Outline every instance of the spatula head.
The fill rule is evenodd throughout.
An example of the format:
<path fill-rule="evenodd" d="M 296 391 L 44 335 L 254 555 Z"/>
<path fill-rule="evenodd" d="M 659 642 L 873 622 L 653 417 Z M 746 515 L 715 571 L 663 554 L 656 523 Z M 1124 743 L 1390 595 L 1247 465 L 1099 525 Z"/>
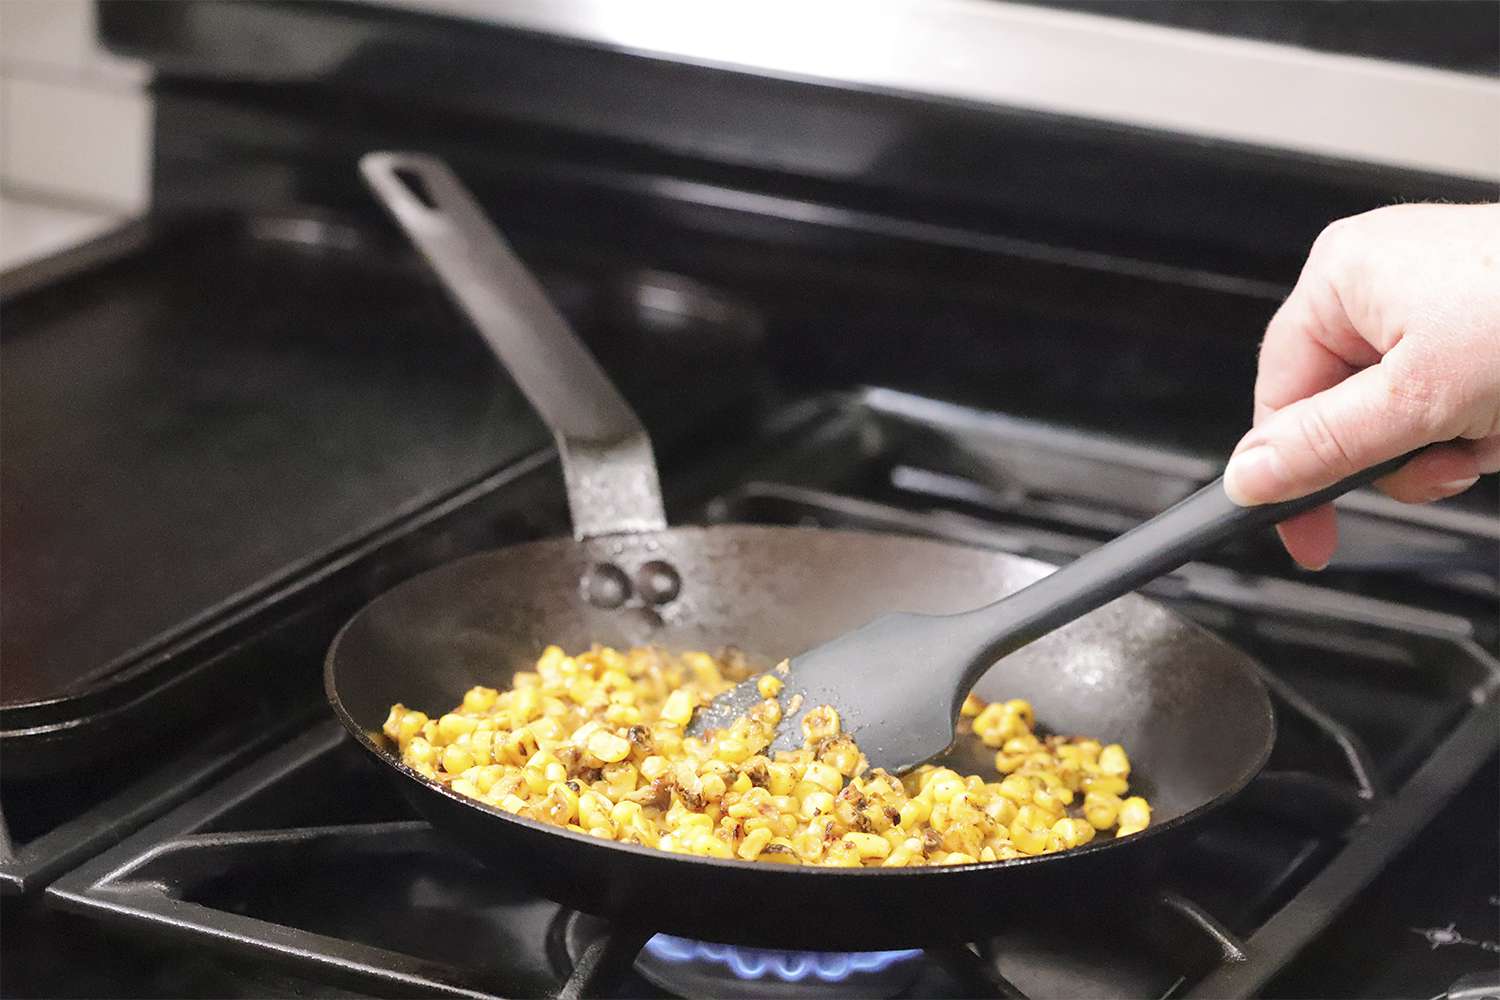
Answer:
<path fill-rule="evenodd" d="M 804 743 L 802 720 L 809 711 L 828 704 L 838 712 L 842 731 L 853 737 L 871 765 L 898 775 L 943 753 L 954 741 L 958 709 L 965 693 L 954 688 L 968 661 L 968 653 L 953 649 L 952 632 L 938 628 L 938 617 L 900 613 L 889 614 L 792 659 L 779 697 L 784 714 L 770 751 L 799 749 Z M 688 730 L 690 735 L 702 736 L 710 730 L 725 728 L 763 699 L 751 677 L 698 711 Z"/>

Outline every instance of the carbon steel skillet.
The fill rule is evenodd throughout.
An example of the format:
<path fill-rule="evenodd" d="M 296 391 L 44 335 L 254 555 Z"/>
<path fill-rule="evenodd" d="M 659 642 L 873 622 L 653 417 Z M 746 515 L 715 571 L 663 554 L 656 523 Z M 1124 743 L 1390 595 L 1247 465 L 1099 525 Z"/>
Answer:
<path fill-rule="evenodd" d="M 395 773 L 415 807 L 438 828 L 493 865 L 525 872 L 545 895 L 580 910 L 680 935 L 766 946 L 875 949 L 971 941 L 1038 910 L 1095 908 L 1102 897 L 1148 891 L 1158 868 L 1201 816 L 1237 794 L 1263 766 L 1274 740 L 1273 709 L 1251 659 L 1147 600 L 1128 594 L 1028 645 L 978 681 L 974 690 L 984 698 L 1027 697 L 1050 731 L 1088 733 L 1126 744 L 1134 763 L 1134 785 L 1154 803 L 1154 824 L 1141 834 L 1053 855 L 966 866 L 901 869 L 830 869 L 687 857 L 585 836 L 518 817 L 448 791 L 401 764 L 378 730 L 397 700 L 435 713 L 455 704 L 475 682 L 504 686 L 550 642 L 569 648 L 652 643 L 675 649 L 739 646 L 765 665 L 818 645 L 890 610 L 942 614 L 972 609 L 1045 577 L 1052 568 L 1030 560 L 926 540 L 851 532 L 755 526 L 666 528 L 650 444 L 632 412 L 446 166 L 424 155 L 379 153 L 365 157 L 361 170 L 557 435 L 576 535 L 479 554 L 422 574 L 376 599 L 345 626 L 328 651 L 324 683 L 334 711 L 358 741 Z M 954 766 L 985 773 L 991 754 L 961 743 L 949 754 Z"/>

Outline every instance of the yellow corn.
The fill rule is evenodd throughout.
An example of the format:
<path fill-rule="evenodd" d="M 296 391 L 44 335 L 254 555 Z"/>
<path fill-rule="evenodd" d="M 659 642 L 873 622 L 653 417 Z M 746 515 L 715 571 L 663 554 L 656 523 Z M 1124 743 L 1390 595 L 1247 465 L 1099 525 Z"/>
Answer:
<path fill-rule="evenodd" d="M 1070 818 L 1061 818 L 1051 827 L 1051 833 L 1058 838 L 1062 849 L 1077 847 L 1090 842 L 1095 834 L 1095 829 L 1090 823 Z"/>
<path fill-rule="evenodd" d="M 630 745 L 627 740 L 606 730 L 594 732 L 588 739 L 587 750 L 597 759 L 605 763 L 617 763 L 624 760 L 630 754 Z"/>
<path fill-rule="evenodd" d="M 697 705 L 697 700 L 693 693 L 685 689 L 679 689 L 671 693 L 662 707 L 660 714 L 663 719 L 681 726 L 687 726 Z"/>
<path fill-rule="evenodd" d="M 802 722 L 802 730 L 807 741 L 811 742 L 832 737 L 840 733 L 840 717 L 832 707 L 824 705 L 815 708 L 806 713 Z"/>
<path fill-rule="evenodd" d="M 495 689 L 476 685 L 465 693 L 462 704 L 462 711 L 473 714 L 481 714 L 490 711 L 494 706 L 500 693 Z"/>
<path fill-rule="evenodd" d="M 753 831 L 746 835 L 736 853 L 741 859 L 749 861 L 757 858 L 772 839 L 773 835 L 769 829 L 762 828 Z"/>
<path fill-rule="evenodd" d="M 1120 797 L 1110 792 L 1091 791 L 1085 794 L 1083 805 L 1084 816 L 1091 825 L 1100 831 L 1115 826 L 1122 803 Z"/>
<path fill-rule="evenodd" d="M 1150 824 L 1150 807 L 1139 795 L 1126 799 L 1131 762 L 1122 747 L 1085 738 L 1039 740 L 1032 706 L 1021 698 L 989 704 L 971 695 L 963 704 L 964 727 L 997 751 L 995 776 L 963 775 L 947 767 L 924 766 L 900 779 L 871 770 L 832 707 L 816 706 L 804 715 L 804 748 L 773 753 L 766 749 L 782 717 L 783 667 L 756 679 L 762 700 L 732 725 L 701 740 L 683 735 L 695 709 L 731 687 L 744 672 L 741 659 L 732 668 L 707 654 L 596 647 L 572 656 L 549 646 L 532 669 L 514 672 L 507 690 L 475 685 L 452 711 L 433 718 L 397 703 L 381 726 L 410 768 L 461 793 L 513 813 L 595 837 L 697 856 L 844 867 L 990 863 L 1083 846 L 1102 828 L 1128 835 Z"/>
<path fill-rule="evenodd" d="M 466 735 L 474 729 L 477 724 L 476 718 L 451 713 L 447 713 L 440 718 L 438 724 L 438 732 L 440 743 L 452 743 L 462 735 Z"/>
<path fill-rule="evenodd" d="M 959 852 L 950 852 L 939 859 L 938 864 L 945 865 L 949 865 L 972 864 L 977 863 L 978 859 L 971 855 Z"/>
<path fill-rule="evenodd" d="M 1118 823 L 1117 836 L 1127 836 L 1145 829 L 1149 825 L 1151 812 L 1150 807 L 1146 799 L 1138 796 L 1133 796 L 1124 800 L 1120 808 Z"/>
<path fill-rule="evenodd" d="M 1098 762 L 1100 771 L 1104 774 L 1127 779 L 1130 772 L 1130 763 L 1124 749 L 1118 744 L 1110 744 L 1102 749 L 1099 755 Z"/>

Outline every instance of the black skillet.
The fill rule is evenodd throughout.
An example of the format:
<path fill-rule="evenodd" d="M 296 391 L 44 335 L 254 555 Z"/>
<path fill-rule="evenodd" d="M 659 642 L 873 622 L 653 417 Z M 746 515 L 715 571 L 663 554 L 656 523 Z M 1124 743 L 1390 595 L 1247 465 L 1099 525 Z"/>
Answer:
<path fill-rule="evenodd" d="M 571 649 L 653 643 L 676 649 L 739 647 L 767 664 L 816 646 L 893 609 L 931 613 L 969 610 L 1045 577 L 1052 567 L 1025 559 L 926 540 L 851 532 L 756 526 L 666 528 L 650 444 L 634 415 L 451 173 L 437 160 L 409 154 L 371 154 L 363 172 L 555 433 L 564 469 L 575 536 L 479 554 L 422 574 L 375 600 L 348 623 L 328 650 L 324 684 L 335 712 L 357 740 L 397 774 L 415 806 L 436 827 L 491 864 L 526 873 L 542 893 L 573 908 L 684 936 L 757 945 L 862 950 L 975 940 L 1035 911 L 1105 906 L 1149 889 L 1158 867 L 1191 833 L 1194 822 L 1238 793 L 1261 770 L 1275 738 L 1271 705 L 1254 663 L 1246 655 L 1143 598 L 1123 596 L 1013 653 L 973 688 L 983 698 L 1027 697 L 1045 729 L 1123 742 L 1134 760 L 1134 787 L 1154 804 L 1153 824 L 1141 834 L 1052 855 L 967 866 L 883 869 L 797 867 L 688 857 L 593 838 L 508 814 L 447 790 L 404 766 L 378 732 L 395 701 L 440 713 L 477 682 L 502 688 L 550 642 Z"/>

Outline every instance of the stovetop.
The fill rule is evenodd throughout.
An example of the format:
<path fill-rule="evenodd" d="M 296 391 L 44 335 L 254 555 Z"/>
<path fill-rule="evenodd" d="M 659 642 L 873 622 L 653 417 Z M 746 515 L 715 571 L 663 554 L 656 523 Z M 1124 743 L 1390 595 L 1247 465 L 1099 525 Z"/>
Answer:
<path fill-rule="evenodd" d="M 1496 689 L 1500 682 L 1493 627 L 1495 524 L 1457 510 L 1435 515 L 1358 498 L 1345 513 L 1353 538 L 1396 525 L 1377 567 L 1357 550 L 1322 576 L 1296 572 L 1270 543 L 1243 546 L 1154 583 L 1148 591 L 1259 657 L 1279 711 L 1278 743 L 1267 770 L 1235 805 L 1208 820 L 1150 900 L 1091 899 L 1086 889 L 1059 904 L 1056 918 L 1001 937 L 940 951 L 854 955 L 767 954 L 650 937 L 650 927 L 609 927 L 531 894 L 520 871 L 487 870 L 436 836 L 330 720 L 316 720 L 49 888 L 39 934 L 63 934 L 101 959 L 71 967 L 66 991 L 201 995 L 386 995 L 405 992 L 490 996 L 662 995 L 1141 996 L 1435 996 L 1496 966 Z M 1213 463 L 1190 453 L 1116 440 L 885 389 L 801 399 L 770 413 L 751 442 L 668 472 L 667 489 L 676 520 L 802 523 L 919 533 L 1062 562 L 1212 476 Z M 57 967 L 7 934 L 16 982 L 58 983 Z M 1434 561 L 1427 531 L 1443 537 L 1449 557 Z"/>

